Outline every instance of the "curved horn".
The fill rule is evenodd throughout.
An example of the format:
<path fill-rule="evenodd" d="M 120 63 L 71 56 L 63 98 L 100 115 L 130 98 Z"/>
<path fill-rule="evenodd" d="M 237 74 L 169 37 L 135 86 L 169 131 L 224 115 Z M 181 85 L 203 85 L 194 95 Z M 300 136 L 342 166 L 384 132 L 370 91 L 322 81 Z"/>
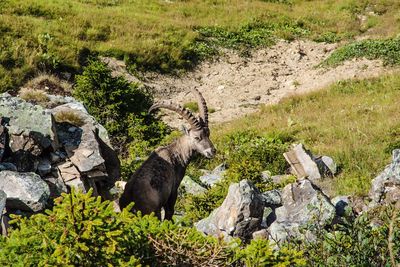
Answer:
<path fill-rule="evenodd" d="M 176 112 L 179 114 L 188 121 L 191 126 L 196 128 L 197 129 L 201 129 L 202 127 L 201 123 L 197 120 L 195 116 L 187 109 L 179 105 L 174 104 L 165 102 L 161 102 L 159 103 L 153 104 L 150 108 L 148 112 L 150 113 L 155 110 L 161 108 L 163 108 L 171 110 Z"/>
<path fill-rule="evenodd" d="M 192 91 L 195 94 L 197 98 L 198 105 L 200 118 L 201 118 L 204 124 L 204 126 L 208 127 L 208 110 L 206 102 L 204 98 L 197 88 L 193 88 Z"/>

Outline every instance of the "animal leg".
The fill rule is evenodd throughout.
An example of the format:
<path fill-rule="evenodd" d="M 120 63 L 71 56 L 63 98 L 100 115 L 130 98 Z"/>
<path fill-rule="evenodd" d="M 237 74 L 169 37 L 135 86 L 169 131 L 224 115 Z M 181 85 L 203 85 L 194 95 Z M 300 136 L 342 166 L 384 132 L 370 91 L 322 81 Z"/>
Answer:
<path fill-rule="evenodd" d="M 177 192 L 175 191 L 176 192 L 172 192 L 165 206 L 164 205 L 165 213 L 165 220 L 172 220 L 172 216 L 174 215 L 174 207 L 176 202 L 177 196 Z"/>

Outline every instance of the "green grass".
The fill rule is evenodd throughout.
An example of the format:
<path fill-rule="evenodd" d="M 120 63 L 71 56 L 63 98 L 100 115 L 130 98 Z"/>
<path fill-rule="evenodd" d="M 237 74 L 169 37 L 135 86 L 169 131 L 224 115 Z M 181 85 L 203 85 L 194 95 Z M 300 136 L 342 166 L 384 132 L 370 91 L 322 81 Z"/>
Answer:
<path fill-rule="evenodd" d="M 385 64 L 400 64 L 400 41 L 399 37 L 394 39 L 376 40 L 364 40 L 352 43 L 344 46 L 338 49 L 331 54 L 330 57 L 323 62 L 322 65 L 329 66 L 334 66 L 338 65 L 343 62 L 355 58 L 362 58 L 364 57 L 368 59 L 382 59 Z"/>
<path fill-rule="evenodd" d="M 343 194 L 352 194 L 365 195 L 370 189 L 370 180 L 376 176 L 391 160 L 391 150 L 400 144 L 400 122 L 397 117 L 400 112 L 400 75 L 398 74 L 369 80 L 340 82 L 325 90 L 303 96 L 298 96 L 286 99 L 277 105 L 263 107 L 260 112 L 212 129 L 212 138 L 217 145 L 223 141 L 224 136 L 240 131 L 251 130 L 257 133 L 264 134 L 280 132 L 293 137 L 295 141 L 302 142 L 316 154 L 323 155 L 328 155 L 334 158 L 341 170 L 340 174 L 332 180 L 328 179 L 324 186 L 332 195 Z"/>
<path fill-rule="evenodd" d="M 217 53 L 220 46 L 239 49 L 245 52 L 250 48 L 271 45 L 276 37 L 291 40 L 297 38 L 309 38 L 314 40 L 333 42 L 353 37 L 369 30 L 369 34 L 384 37 L 394 37 L 399 31 L 399 3 L 395 0 L 320 0 L 309 1 L 303 0 L 281 1 L 198 0 L 176 1 L 141 0 L 116 0 L 112 1 L 98 0 L 2 0 L 0 6 L 0 91 L 11 90 L 38 71 L 73 72 L 79 71 L 89 55 L 101 54 L 114 56 L 125 60 L 131 69 L 135 68 L 168 72 L 175 72 L 193 67 L 199 60 Z M 366 15 L 369 19 L 365 26 L 361 24 L 358 15 Z"/>

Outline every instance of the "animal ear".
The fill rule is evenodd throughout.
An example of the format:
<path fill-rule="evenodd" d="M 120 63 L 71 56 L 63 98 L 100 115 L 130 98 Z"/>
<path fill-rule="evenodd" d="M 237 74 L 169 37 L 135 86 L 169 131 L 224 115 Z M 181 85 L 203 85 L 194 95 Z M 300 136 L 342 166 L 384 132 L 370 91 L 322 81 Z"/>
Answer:
<path fill-rule="evenodd" d="M 189 135 L 189 130 L 183 125 L 181 125 L 181 130 L 185 135 Z"/>

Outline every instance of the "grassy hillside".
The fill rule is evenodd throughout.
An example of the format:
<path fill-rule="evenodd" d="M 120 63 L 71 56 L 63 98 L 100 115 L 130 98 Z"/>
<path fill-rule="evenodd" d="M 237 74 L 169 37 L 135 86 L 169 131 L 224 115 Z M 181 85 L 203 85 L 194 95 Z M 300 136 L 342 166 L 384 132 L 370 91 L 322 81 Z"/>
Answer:
<path fill-rule="evenodd" d="M 340 0 L 336 1 L 275 0 L 253 1 L 223 0 L 205 1 L 201 0 L 179 1 L 144 0 L 71 0 L 67 1 L 55 0 L 2 0 L 0 6 L 0 91 L 14 88 L 35 72 L 40 71 L 66 70 L 71 71 L 79 70 L 89 54 L 112 55 L 125 60 L 132 69 L 143 68 L 169 72 L 190 68 L 200 59 L 217 53 L 216 46 L 225 46 L 239 49 L 272 44 L 275 37 L 289 39 L 304 37 L 319 41 L 333 42 L 353 37 L 369 30 L 368 35 L 380 37 L 393 37 L 399 32 L 399 2 L 395 0 Z"/>
<path fill-rule="evenodd" d="M 365 195 L 370 189 L 370 180 L 383 170 L 384 166 L 391 161 L 391 151 L 395 148 L 400 148 L 400 122 L 397 117 L 400 112 L 400 77 L 398 73 L 392 75 L 369 80 L 340 82 L 324 90 L 306 95 L 293 97 L 286 99 L 277 105 L 265 107 L 259 112 L 213 129 L 214 140 L 221 146 L 222 137 L 240 130 L 251 130 L 261 134 L 272 133 L 284 133 L 298 141 L 302 142 L 316 154 L 332 156 L 337 162 L 341 170 L 340 174 L 332 180 L 328 178 L 324 187 L 330 188 L 332 195 L 343 194 L 354 194 Z"/>

